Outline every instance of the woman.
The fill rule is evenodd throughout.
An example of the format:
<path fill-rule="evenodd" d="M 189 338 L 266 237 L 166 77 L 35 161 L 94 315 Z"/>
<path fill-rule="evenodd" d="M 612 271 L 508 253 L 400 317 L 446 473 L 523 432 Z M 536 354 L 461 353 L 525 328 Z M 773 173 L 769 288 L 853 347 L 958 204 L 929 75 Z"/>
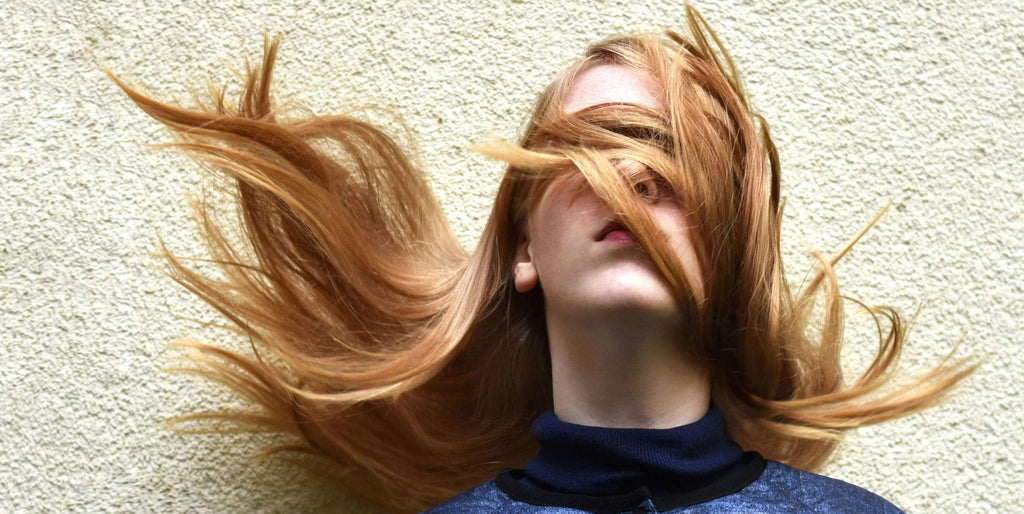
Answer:
<path fill-rule="evenodd" d="M 778 160 L 766 125 L 747 103 L 734 66 L 703 18 L 688 7 L 689 37 L 673 33 L 612 38 L 596 44 L 542 93 L 520 144 L 481 144 L 481 152 L 510 163 L 479 246 L 470 254 L 460 247 L 422 175 L 393 140 L 372 125 L 350 116 L 279 119 L 268 90 L 277 44 L 268 44 L 262 68 L 251 72 L 237 109 L 217 93 L 208 109 L 186 110 L 163 104 L 121 85 L 138 105 L 181 135 L 179 146 L 237 180 L 245 244 L 239 249 L 200 206 L 199 219 L 223 278 L 201 276 L 167 253 L 175 278 L 230 318 L 253 343 L 254 358 L 200 343 L 188 343 L 210 377 L 226 383 L 263 409 L 250 415 L 194 415 L 183 419 L 225 417 L 250 428 L 295 434 L 299 442 L 268 451 L 295 450 L 326 458 L 343 491 L 397 513 L 437 506 L 434 512 L 705 511 L 896 511 L 890 503 L 853 486 L 814 475 L 847 429 L 899 417 L 931 405 L 974 368 L 959 363 L 938 368 L 916 382 L 885 391 L 903 344 L 905 328 L 892 308 L 869 309 L 891 323 L 872 365 L 853 383 L 844 383 L 839 363 L 843 312 L 832 266 L 849 247 L 822 262 L 814 279 L 795 297 L 785 280 L 778 246 L 781 215 Z M 827 285 L 820 339 L 807 334 L 815 297 Z"/>

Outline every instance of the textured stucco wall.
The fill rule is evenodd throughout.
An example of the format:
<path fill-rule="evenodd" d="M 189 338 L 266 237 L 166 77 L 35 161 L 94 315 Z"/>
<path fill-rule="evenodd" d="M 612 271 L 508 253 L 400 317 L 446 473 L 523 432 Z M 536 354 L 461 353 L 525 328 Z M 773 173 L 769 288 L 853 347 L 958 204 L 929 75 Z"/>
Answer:
<path fill-rule="evenodd" d="M 474 244 L 497 184 L 500 167 L 468 152 L 467 144 L 492 134 L 513 137 L 538 90 L 588 42 L 622 30 L 679 25 L 682 1 L 473 1 L 442 9 L 425 2 L 247 2 L 10 0 L 0 3 L 0 353 L 0 511 L 274 512 L 342 510 L 345 504 L 323 485 L 278 462 L 250 464 L 269 438 L 172 435 L 161 424 L 174 415 L 234 403 L 221 389 L 197 379 L 159 372 L 176 356 L 163 343 L 185 335 L 233 343 L 227 337 L 194 321 L 219 319 L 164 276 L 150 253 L 159 233 L 177 254 L 201 254 L 187 212 L 186 194 L 204 183 L 195 167 L 178 155 L 149 150 L 144 144 L 168 141 L 167 132 L 134 108 L 103 74 L 102 64 L 165 97 L 183 100 L 210 75 L 220 84 L 233 80 L 223 63 L 239 66 L 243 57 L 258 58 L 264 32 L 284 35 L 276 91 L 323 114 L 360 102 L 396 107 L 412 128 L 424 163 L 464 244 Z M 941 408 L 854 433 L 826 472 L 877 492 L 912 512 L 1009 512 L 1024 504 L 1022 358 L 1024 138 L 1024 7 L 1019 0 L 980 2 L 809 2 L 706 0 L 698 4 L 739 62 L 756 104 L 771 123 L 781 152 L 787 208 L 783 239 L 794 284 L 810 264 L 806 249 L 835 250 L 890 199 L 895 206 L 838 267 L 847 295 L 913 312 L 919 301 L 929 301 L 912 334 L 905 368 L 921 370 L 963 340 L 959 353 L 987 358 L 977 374 Z M 852 317 L 850 359 L 855 365 L 874 343 L 862 315 Z"/>

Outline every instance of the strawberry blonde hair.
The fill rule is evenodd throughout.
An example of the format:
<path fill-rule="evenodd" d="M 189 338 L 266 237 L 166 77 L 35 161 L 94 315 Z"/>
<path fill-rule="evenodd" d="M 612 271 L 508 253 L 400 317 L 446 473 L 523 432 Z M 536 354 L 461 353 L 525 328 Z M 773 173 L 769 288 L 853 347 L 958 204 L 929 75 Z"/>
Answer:
<path fill-rule="evenodd" d="M 893 376 L 906 332 L 904 321 L 892 307 L 866 307 L 879 326 L 879 350 L 868 368 L 852 382 L 844 380 L 840 364 L 844 309 L 833 266 L 878 217 L 834 257 L 814 254 L 820 264 L 805 288 L 795 294 L 785 280 L 779 242 L 782 208 L 778 157 L 766 123 L 749 105 L 734 64 L 704 19 L 687 5 L 688 33 L 640 34 L 615 37 L 596 43 L 542 92 L 519 143 L 480 143 L 478 151 L 509 163 L 478 247 L 469 253 L 460 246 L 429 185 L 400 144 L 375 125 L 352 115 L 279 117 L 271 100 L 270 83 L 279 42 L 267 42 L 262 65 L 250 71 L 237 106 L 216 90 L 209 105 L 186 109 L 162 103 L 115 80 L 139 107 L 174 131 L 180 140 L 172 144 L 235 181 L 243 245 L 233 244 L 206 204 L 198 204 L 197 218 L 220 276 L 202 275 L 162 248 L 174 278 L 229 319 L 253 343 L 251 356 L 199 342 L 179 342 L 201 366 L 193 371 L 228 385 L 258 408 L 248 413 L 196 413 L 176 421 L 229 420 L 241 428 L 294 435 L 294 443 L 267 450 L 310 453 L 336 473 L 340 490 L 391 512 L 417 512 L 489 479 L 504 467 L 521 467 L 537 449 L 529 431 L 536 416 L 552 407 L 551 374 L 541 292 L 517 293 L 512 283 L 513 260 L 532 206 L 554 180 L 573 180 L 590 187 L 628 226 L 674 291 L 690 328 L 680 344 L 711 373 L 713 402 L 726 414 L 730 436 L 745 448 L 805 470 L 817 470 L 833 451 L 844 430 L 904 416 L 931 405 L 975 368 L 962 362 L 944 363 L 913 382 L 883 389 Z M 648 73 L 662 90 L 665 109 L 655 110 L 624 104 L 603 104 L 569 115 L 561 106 L 578 73 L 600 64 L 622 64 Z M 678 260 L 642 206 L 641 183 L 679 199 L 693 219 L 706 299 L 697 303 Z M 810 336 L 815 299 L 824 303 L 817 337 Z M 626 159 L 643 164 L 641 173 L 623 173 L 619 164 Z"/>

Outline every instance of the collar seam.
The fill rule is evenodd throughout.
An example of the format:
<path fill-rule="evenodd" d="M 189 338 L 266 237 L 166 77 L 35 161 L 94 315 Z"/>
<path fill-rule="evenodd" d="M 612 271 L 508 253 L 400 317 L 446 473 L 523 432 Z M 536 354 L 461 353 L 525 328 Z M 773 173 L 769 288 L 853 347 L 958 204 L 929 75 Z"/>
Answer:
<path fill-rule="evenodd" d="M 494 480 L 496 486 L 504 493 L 516 500 L 534 505 L 567 507 L 585 510 L 599 514 L 615 514 L 629 510 L 650 499 L 659 512 L 667 510 L 686 507 L 702 503 L 734 493 L 744 488 L 759 478 L 765 470 L 767 462 L 757 451 L 745 452 L 738 464 L 710 484 L 691 491 L 655 497 L 645 485 L 630 492 L 613 495 L 593 495 L 566 493 L 546 490 L 526 484 L 519 480 L 526 475 L 523 469 L 504 468 Z"/>

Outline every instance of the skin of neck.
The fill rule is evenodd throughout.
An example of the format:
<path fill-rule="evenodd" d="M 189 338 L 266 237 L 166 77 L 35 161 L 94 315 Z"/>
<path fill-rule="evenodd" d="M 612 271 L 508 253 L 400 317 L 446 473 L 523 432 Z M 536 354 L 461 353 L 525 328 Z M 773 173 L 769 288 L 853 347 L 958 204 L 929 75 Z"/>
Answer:
<path fill-rule="evenodd" d="M 552 370 L 554 412 L 561 421 L 582 425 L 615 428 L 670 428 L 695 422 L 706 414 L 710 405 L 710 379 L 706 371 L 686 356 L 682 346 L 681 336 L 686 330 L 676 320 L 634 311 L 593 313 L 589 315 L 565 314 L 548 310 L 546 314 Z"/>

